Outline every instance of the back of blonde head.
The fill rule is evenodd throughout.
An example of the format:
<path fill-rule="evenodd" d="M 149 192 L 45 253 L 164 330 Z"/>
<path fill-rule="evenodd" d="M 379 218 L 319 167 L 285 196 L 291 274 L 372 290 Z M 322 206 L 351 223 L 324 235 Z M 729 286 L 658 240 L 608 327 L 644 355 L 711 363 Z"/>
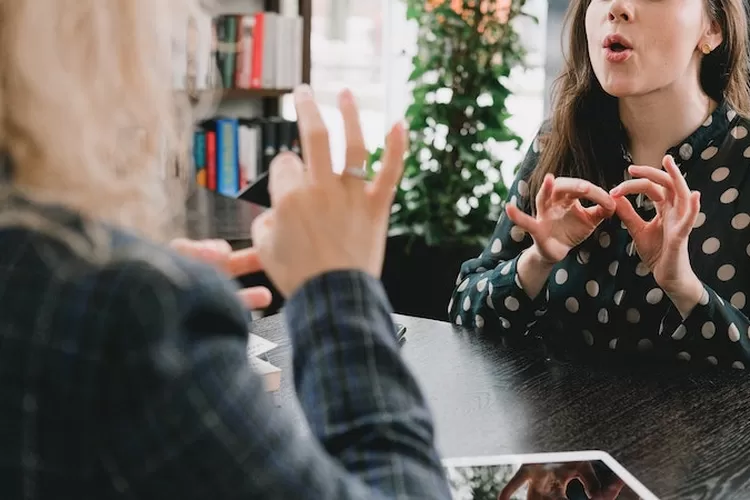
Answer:
<path fill-rule="evenodd" d="M 156 239 L 165 239 L 184 198 L 179 188 L 169 189 L 165 179 L 173 178 L 175 161 L 186 148 L 190 119 L 172 89 L 171 34 L 174 19 L 195 8 L 189 0 L 0 0 L 0 146 L 11 156 L 14 166 L 12 182 L 22 193 L 36 200 L 63 204 L 88 216 L 108 221 Z"/>

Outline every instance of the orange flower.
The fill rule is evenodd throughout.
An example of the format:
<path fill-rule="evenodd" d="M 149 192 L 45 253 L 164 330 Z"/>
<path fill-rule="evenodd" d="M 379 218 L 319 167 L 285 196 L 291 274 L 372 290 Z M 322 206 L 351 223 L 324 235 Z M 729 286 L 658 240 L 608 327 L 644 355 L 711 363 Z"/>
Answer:
<path fill-rule="evenodd" d="M 481 0 L 480 11 L 485 14 L 489 12 L 494 1 L 494 14 L 499 23 L 504 24 L 508 22 L 512 3 L 512 0 Z M 465 0 L 451 0 L 451 9 L 455 12 L 460 15 L 464 13 Z M 445 0 L 426 0 L 426 4 L 425 4 L 427 11 L 431 11 L 435 8 L 445 3 Z"/>

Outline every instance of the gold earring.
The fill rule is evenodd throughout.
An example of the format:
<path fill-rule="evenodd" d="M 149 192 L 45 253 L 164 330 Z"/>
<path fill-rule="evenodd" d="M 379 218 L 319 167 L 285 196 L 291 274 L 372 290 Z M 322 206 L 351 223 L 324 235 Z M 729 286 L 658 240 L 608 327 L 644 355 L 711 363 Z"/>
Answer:
<path fill-rule="evenodd" d="M 708 43 L 705 43 L 701 45 L 701 50 L 704 55 L 706 55 L 710 54 L 712 50 L 711 47 Z"/>

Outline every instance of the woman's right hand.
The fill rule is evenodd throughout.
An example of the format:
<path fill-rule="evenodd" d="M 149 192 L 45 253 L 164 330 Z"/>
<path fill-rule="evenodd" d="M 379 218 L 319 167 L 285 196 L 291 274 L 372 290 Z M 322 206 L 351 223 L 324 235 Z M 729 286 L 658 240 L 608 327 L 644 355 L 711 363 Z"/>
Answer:
<path fill-rule="evenodd" d="M 544 263 L 552 265 L 564 259 L 570 250 L 586 240 L 603 220 L 613 215 L 616 208 L 615 201 L 605 190 L 587 181 L 580 179 L 563 177 L 555 178 L 549 173 L 545 178 L 535 199 L 536 217 L 528 215 L 514 204 L 508 203 L 505 208 L 509 218 L 519 227 L 529 233 L 534 242 L 532 249 Z M 581 198 L 594 202 L 593 206 L 585 207 L 581 204 Z"/>

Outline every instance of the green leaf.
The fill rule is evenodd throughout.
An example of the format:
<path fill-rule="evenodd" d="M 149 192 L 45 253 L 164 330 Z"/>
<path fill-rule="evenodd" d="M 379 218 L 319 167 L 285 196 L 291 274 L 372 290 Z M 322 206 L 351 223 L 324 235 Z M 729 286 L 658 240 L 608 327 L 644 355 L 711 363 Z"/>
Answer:
<path fill-rule="evenodd" d="M 474 198 L 474 189 L 478 186 L 493 186 L 493 191 L 504 200 L 508 190 L 503 182 L 489 177 L 488 171 L 498 168 L 502 163 L 490 153 L 489 142 L 511 143 L 518 149 L 523 141 L 506 123 L 510 116 L 506 102 L 511 93 L 504 82 L 513 69 L 524 65 L 525 51 L 512 21 L 501 25 L 490 13 L 482 14 L 476 0 L 464 0 L 464 13 L 458 13 L 451 10 L 452 1 L 445 0 L 428 12 L 425 0 L 404 0 L 406 4 L 406 17 L 418 24 L 417 54 L 412 58 L 412 69 L 409 79 L 412 89 L 412 101 L 404 113 L 409 126 L 409 149 L 405 159 L 403 181 L 396 192 L 389 233 L 424 238 L 429 245 L 486 244 L 503 204 L 492 203 L 488 194 L 476 197 L 473 207 L 467 212 L 466 199 Z M 517 16 L 532 17 L 522 11 L 526 0 L 511 0 L 510 21 Z M 453 94 L 449 102 L 436 102 L 435 97 L 442 88 L 449 88 Z M 370 168 L 382 157 L 382 147 L 372 152 L 368 164 Z M 491 97 L 491 105 L 479 108 L 478 101 L 487 97 Z M 421 163 L 422 153 L 426 148 L 428 163 Z M 490 165 L 490 169 L 478 168 L 478 164 Z"/>

